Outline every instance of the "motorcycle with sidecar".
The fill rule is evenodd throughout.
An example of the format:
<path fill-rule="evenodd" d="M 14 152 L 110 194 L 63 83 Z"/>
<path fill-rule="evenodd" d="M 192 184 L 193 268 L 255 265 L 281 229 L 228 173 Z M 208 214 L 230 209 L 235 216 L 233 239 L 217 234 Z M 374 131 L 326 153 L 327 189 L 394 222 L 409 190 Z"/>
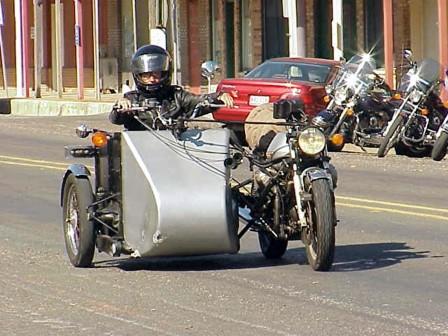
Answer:
<path fill-rule="evenodd" d="M 238 252 L 240 239 L 249 230 L 258 232 L 262 253 L 268 258 L 280 258 L 285 252 L 289 240 L 301 239 L 305 244 L 308 261 L 315 270 L 324 271 L 331 269 L 334 254 L 336 217 L 334 195 L 337 174 L 329 168 L 325 135 L 317 127 L 307 126 L 293 118 L 294 104 L 285 101 L 274 106 L 274 113 L 287 130 L 276 135 L 268 149 L 268 156 L 261 158 L 233 142 L 231 132 L 227 128 L 207 129 L 187 129 L 185 120 L 172 120 L 163 118 L 162 106 L 140 106 L 131 108 L 135 118 L 146 128 L 140 131 L 109 132 L 81 125 L 75 131 L 81 139 L 90 136 L 92 145 L 65 147 L 67 157 L 94 159 L 94 174 L 83 164 L 71 164 L 63 176 L 61 191 L 64 234 L 67 253 L 71 263 L 76 267 L 88 267 L 92 265 L 95 248 L 112 256 L 126 254 L 137 257 L 188 256 L 233 253 Z M 231 173 L 246 158 L 251 168 L 256 167 L 257 174 L 243 182 L 236 182 Z M 240 219 L 246 226 L 238 232 Z"/>

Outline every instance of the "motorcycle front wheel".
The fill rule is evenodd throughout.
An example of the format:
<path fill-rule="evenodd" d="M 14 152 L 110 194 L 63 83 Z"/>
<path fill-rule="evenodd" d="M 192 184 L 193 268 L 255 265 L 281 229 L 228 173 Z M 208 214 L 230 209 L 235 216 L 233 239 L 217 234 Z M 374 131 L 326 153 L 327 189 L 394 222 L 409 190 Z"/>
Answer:
<path fill-rule="evenodd" d="M 311 182 L 310 189 L 312 196 L 312 200 L 307 203 L 306 213 L 309 226 L 307 230 L 302 232 L 302 240 L 306 248 L 307 259 L 312 268 L 316 271 L 328 271 L 331 267 L 333 262 L 335 246 L 335 221 L 336 223 L 334 204 L 334 196 L 327 179 L 319 179 Z"/>
<path fill-rule="evenodd" d="M 90 267 L 94 256 L 95 240 L 95 231 L 93 221 L 88 218 L 88 212 L 87 208 L 93 203 L 93 195 L 91 185 L 87 178 L 78 178 L 71 173 L 67 178 L 64 188 L 63 197 L 63 226 L 66 249 L 69 259 L 73 266 L 78 267 Z"/>
<path fill-rule="evenodd" d="M 448 133 L 442 131 L 435 143 L 431 153 L 431 156 L 433 160 L 438 161 L 442 160 L 445 156 L 447 152 L 448 140 Z"/>
<path fill-rule="evenodd" d="M 395 143 L 396 139 L 395 139 L 398 135 L 398 134 L 401 130 L 401 126 L 404 120 L 402 116 L 398 115 L 396 119 L 395 119 L 382 140 L 377 153 L 377 156 L 381 158 L 385 156 Z"/>

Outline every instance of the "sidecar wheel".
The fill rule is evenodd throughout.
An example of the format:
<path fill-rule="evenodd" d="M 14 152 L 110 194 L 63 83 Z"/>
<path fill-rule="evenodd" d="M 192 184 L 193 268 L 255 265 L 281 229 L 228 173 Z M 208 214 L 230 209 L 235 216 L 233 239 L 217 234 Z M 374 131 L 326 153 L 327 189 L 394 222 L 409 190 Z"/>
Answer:
<path fill-rule="evenodd" d="M 93 221 L 88 219 L 88 214 L 87 207 L 91 205 L 93 201 L 93 196 L 91 184 L 87 178 L 78 178 L 71 174 L 67 179 L 64 187 L 63 200 L 63 219 L 64 235 L 67 253 L 71 263 L 76 267 L 87 267 L 91 266 L 94 254 L 95 242 L 95 230 Z"/>
<path fill-rule="evenodd" d="M 388 152 L 392 147 L 396 141 L 396 138 L 401 130 L 401 126 L 404 120 L 402 116 L 398 115 L 396 119 L 393 122 L 387 133 L 382 140 L 379 147 L 377 154 L 378 157 L 381 158 L 387 155 Z"/>
<path fill-rule="evenodd" d="M 431 156 L 433 160 L 437 161 L 441 161 L 445 156 L 447 152 L 448 138 L 448 133 L 442 131 L 439 137 L 436 141 L 432 150 Z"/>
<path fill-rule="evenodd" d="M 268 233 L 263 231 L 259 231 L 258 235 L 260 247 L 263 254 L 267 259 L 276 259 L 281 258 L 284 254 L 287 248 L 288 240 L 277 239 Z"/>
<path fill-rule="evenodd" d="M 307 220 L 311 229 L 302 232 L 302 240 L 305 245 L 308 262 L 315 271 L 328 271 L 331 267 L 333 262 L 335 246 L 335 214 L 333 193 L 327 180 L 321 179 L 311 182 L 311 189 L 312 199 L 307 206 Z"/>

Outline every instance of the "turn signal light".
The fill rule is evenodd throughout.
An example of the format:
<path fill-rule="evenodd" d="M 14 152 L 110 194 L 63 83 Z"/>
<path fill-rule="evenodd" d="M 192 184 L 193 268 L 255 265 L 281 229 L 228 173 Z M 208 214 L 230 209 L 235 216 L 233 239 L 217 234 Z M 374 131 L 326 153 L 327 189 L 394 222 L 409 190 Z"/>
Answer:
<path fill-rule="evenodd" d="M 401 99 L 401 95 L 402 94 L 396 93 L 391 97 L 396 100 L 400 100 Z"/>
<path fill-rule="evenodd" d="M 344 142 L 344 136 L 342 134 L 338 133 L 332 136 L 330 140 L 334 145 L 339 146 L 343 144 Z"/>
<path fill-rule="evenodd" d="M 446 108 L 448 108 L 448 100 L 443 102 L 443 106 Z"/>
<path fill-rule="evenodd" d="M 429 115 L 429 110 L 427 108 L 423 108 L 421 109 L 421 113 L 424 117 L 425 116 Z"/>
<path fill-rule="evenodd" d="M 353 109 L 349 108 L 348 107 L 346 114 L 346 115 L 350 117 L 350 115 L 351 117 L 354 113 Z"/>
<path fill-rule="evenodd" d="M 330 96 L 327 95 L 323 97 L 324 104 L 325 103 L 329 103 L 331 99 Z"/>
<path fill-rule="evenodd" d="M 102 132 L 95 132 L 92 136 L 91 141 L 94 146 L 100 148 L 106 146 L 108 139 L 106 133 Z"/>

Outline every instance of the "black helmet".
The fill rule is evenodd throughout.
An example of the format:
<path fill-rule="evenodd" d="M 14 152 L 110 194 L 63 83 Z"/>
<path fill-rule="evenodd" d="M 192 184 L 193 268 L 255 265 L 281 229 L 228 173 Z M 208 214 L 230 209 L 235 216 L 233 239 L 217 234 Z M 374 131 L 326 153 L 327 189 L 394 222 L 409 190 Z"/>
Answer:
<path fill-rule="evenodd" d="M 139 48 L 132 57 L 131 65 L 131 69 L 137 88 L 142 91 L 148 93 L 153 93 L 165 86 L 171 85 L 171 57 L 165 49 L 155 45 L 146 45 Z M 161 78 L 159 83 L 155 84 L 145 84 L 140 81 L 140 74 L 147 72 L 157 72 L 161 71 Z"/>

